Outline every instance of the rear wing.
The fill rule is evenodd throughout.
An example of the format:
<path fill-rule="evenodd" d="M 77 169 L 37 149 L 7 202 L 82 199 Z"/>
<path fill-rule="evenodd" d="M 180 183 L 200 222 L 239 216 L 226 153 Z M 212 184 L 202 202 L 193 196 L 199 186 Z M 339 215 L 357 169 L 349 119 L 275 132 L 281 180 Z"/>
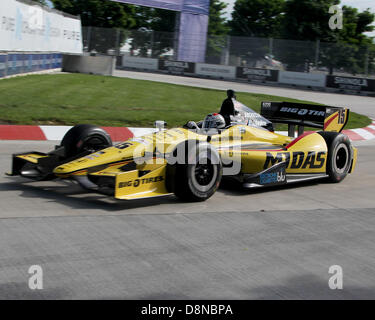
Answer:
<path fill-rule="evenodd" d="M 261 109 L 261 115 L 272 122 L 288 124 L 288 135 L 294 137 L 295 127 L 298 126 L 298 135 L 303 134 L 305 126 L 321 129 L 328 131 L 341 132 L 349 120 L 349 109 L 338 107 L 323 106 L 319 105 L 305 104 L 286 102 L 262 102 Z"/>

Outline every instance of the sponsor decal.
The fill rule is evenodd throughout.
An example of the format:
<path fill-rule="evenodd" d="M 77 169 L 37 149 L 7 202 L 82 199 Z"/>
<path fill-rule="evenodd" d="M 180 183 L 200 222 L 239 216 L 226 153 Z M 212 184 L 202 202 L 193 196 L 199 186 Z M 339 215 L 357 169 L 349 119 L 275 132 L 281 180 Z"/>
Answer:
<path fill-rule="evenodd" d="M 301 86 L 307 86 L 324 87 L 326 83 L 326 75 L 323 74 L 307 73 L 288 71 L 280 71 L 279 73 L 278 82 L 286 84 L 298 85 Z"/>
<path fill-rule="evenodd" d="M 302 108 L 298 108 L 282 107 L 280 110 L 280 112 L 290 113 L 297 114 L 302 116 L 309 115 L 325 117 L 325 111 L 311 110 L 306 109 Z"/>
<path fill-rule="evenodd" d="M 317 122 L 323 124 L 326 116 L 326 106 L 304 104 L 285 102 L 263 102 L 262 105 L 261 115 L 269 119 L 289 119 L 310 121 Z"/>
<path fill-rule="evenodd" d="M 326 160 L 326 152 L 320 152 L 316 153 L 315 151 L 310 151 L 306 153 L 302 152 L 278 152 L 275 156 L 271 153 L 267 151 L 264 167 L 266 169 L 278 163 L 285 161 L 286 163 L 286 168 L 295 169 L 308 169 L 306 168 L 314 169 L 318 169 L 323 168 Z"/>
<path fill-rule="evenodd" d="M 326 85 L 327 87 L 336 88 L 347 90 L 364 91 L 375 91 L 375 80 L 373 79 L 359 78 L 351 77 L 329 76 L 327 76 L 327 81 Z"/>
<path fill-rule="evenodd" d="M 236 76 L 236 67 L 232 66 L 214 65 L 197 63 L 196 65 L 195 72 L 198 75 L 209 76 L 223 78 L 230 78 L 234 79 Z"/>
<path fill-rule="evenodd" d="M 177 61 L 165 60 L 159 60 L 159 70 L 166 71 L 171 72 L 169 73 L 177 74 L 194 73 L 195 65 L 194 63 L 188 62 Z"/>
<path fill-rule="evenodd" d="M 159 182 L 164 180 L 164 177 L 162 176 L 156 176 L 158 177 L 145 178 L 141 179 L 137 179 L 129 181 L 121 182 L 119 183 L 118 188 L 133 187 L 138 187 L 141 185 Z"/>
<path fill-rule="evenodd" d="M 281 183 L 286 181 L 286 175 L 282 172 L 275 172 L 271 173 L 262 173 L 260 176 L 260 184 L 264 185 L 268 184 Z"/>
<path fill-rule="evenodd" d="M 277 70 L 264 69 L 256 68 L 241 67 L 237 67 L 236 76 L 238 78 L 251 80 L 266 81 L 270 81 L 277 82 L 278 78 L 278 75 L 279 71 Z"/>
<path fill-rule="evenodd" d="M 81 21 L 78 17 L 66 16 L 62 13 L 56 11 L 52 11 L 48 8 L 38 6 L 14 0 L 0 0 L 0 7 L 1 16 L 0 27 L 0 51 L 6 51 L 10 52 L 14 51 L 33 52 L 51 52 L 55 51 L 69 53 L 82 54 L 83 46 L 82 42 Z M 41 62 L 44 57 L 40 57 Z"/>
<path fill-rule="evenodd" d="M 123 67 L 139 69 L 156 70 L 158 70 L 158 61 L 157 59 L 138 57 L 132 57 L 124 56 L 122 62 Z"/>
<path fill-rule="evenodd" d="M 262 108 L 267 108 L 265 109 L 270 108 L 271 108 L 272 104 L 269 102 L 263 102 L 262 104 Z"/>

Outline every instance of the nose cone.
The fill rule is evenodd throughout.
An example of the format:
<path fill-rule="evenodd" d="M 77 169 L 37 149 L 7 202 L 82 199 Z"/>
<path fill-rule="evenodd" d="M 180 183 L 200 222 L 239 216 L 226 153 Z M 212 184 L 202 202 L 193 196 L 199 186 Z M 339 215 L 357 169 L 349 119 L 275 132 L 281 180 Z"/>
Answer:
<path fill-rule="evenodd" d="M 126 161 L 133 159 L 137 154 L 141 155 L 144 150 L 143 145 L 139 144 L 128 143 L 124 143 L 119 145 L 112 147 L 90 154 L 86 156 L 61 165 L 55 168 L 53 172 L 56 176 L 65 177 L 71 175 L 83 175 L 105 169 L 107 166 Z M 137 146 L 141 146 L 139 147 L 136 149 Z"/>
<path fill-rule="evenodd" d="M 78 159 L 59 166 L 54 169 L 53 173 L 58 176 L 64 176 L 72 174 L 78 174 L 82 173 L 84 174 L 87 169 L 88 168 L 93 166 L 92 162 L 90 165 L 90 162 L 88 158 L 84 157 L 79 159 Z"/>

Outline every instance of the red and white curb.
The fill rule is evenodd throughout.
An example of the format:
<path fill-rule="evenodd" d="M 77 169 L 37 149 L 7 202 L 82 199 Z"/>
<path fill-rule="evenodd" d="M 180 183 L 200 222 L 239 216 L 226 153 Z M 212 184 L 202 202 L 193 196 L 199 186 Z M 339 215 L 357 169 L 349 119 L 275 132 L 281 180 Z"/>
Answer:
<path fill-rule="evenodd" d="M 0 125 L 0 140 L 61 140 L 66 133 L 72 126 L 44 126 L 22 125 Z M 132 137 L 137 137 L 157 131 L 155 128 L 143 128 L 121 127 L 101 127 L 104 129 L 110 134 L 113 141 L 124 141 Z M 343 133 L 347 135 L 353 141 L 368 140 L 375 139 L 375 119 L 371 125 L 364 128 L 344 130 Z M 277 133 L 287 135 L 287 132 L 283 131 L 277 131 Z"/>
<path fill-rule="evenodd" d="M 63 137 L 72 126 L 44 126 L 22 125 L 0 125 L 0 140 L 37 140 L 41 141 L 46 140 L 62 140 Z M 153 128 L 138 128 L 116 127 L 101 127 L 109 133 L 113 141 L 124 141 L 132 137 L 140 136 L 157 131 L 157 129 Z"/>

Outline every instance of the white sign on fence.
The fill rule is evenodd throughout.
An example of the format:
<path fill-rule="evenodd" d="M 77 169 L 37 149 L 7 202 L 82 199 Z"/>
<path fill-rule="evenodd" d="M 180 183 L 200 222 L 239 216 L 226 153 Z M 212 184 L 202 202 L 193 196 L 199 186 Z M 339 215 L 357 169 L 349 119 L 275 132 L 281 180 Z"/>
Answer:
<path fill-rule="evenodd" d="M 122 65 L 124 67 L 140 69 L 153 70 L 158 70 L 158 60 L 156 59 L 151 58 L 133 57 L 127 56 L 123 56 Z"/>
<path fill-rule="evenodd" d="M 304 73 L 298 72 L 285 71 L 281 71 L 279 72 L 279 76 L 278 83 L 291 84 L 303 86 L 306 86 L 325 87 L 326 81 L 326 76 L 323 74 Z"/>
<path fill-rule="evenodd" d="M 198 75 L 210 76 L 214 77 L 223 78 L 227 78 L 234 79 L 236 76 L 236 67 L 230 66 L 208 64 L 207 64 L 196 63 L 195 73 Z"/>
<path fill-rule="evenodd" d="M 49 10 L 38 5 L 30 5 L 20 1 L 14 0 L 0 0 L 0 51 L 16 51 L 45 52 L 82 53 L 82 36 L 81 23 L 80 19 L 72 17 L 66 17 L 56 11 Z"/>

